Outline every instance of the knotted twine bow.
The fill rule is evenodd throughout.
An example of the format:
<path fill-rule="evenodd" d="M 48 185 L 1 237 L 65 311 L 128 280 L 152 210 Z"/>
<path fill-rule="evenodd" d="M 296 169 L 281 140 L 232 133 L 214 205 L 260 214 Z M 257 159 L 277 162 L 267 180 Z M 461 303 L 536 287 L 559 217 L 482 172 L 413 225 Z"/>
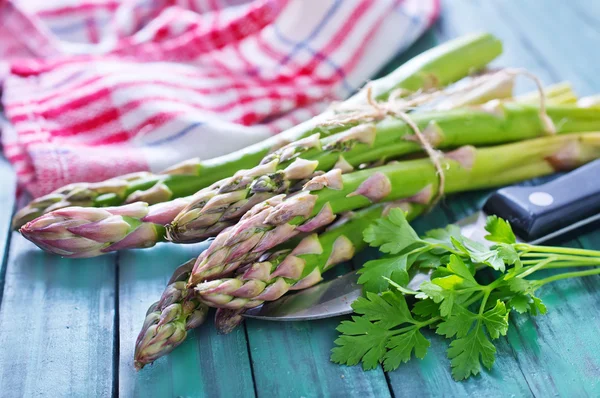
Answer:
<path fill-rule="evenodd" d="M 359 122 L 373 121 L 377 122 L 388 116 L 394 117 L 403 121 L 410 127 L 421 146 L 430 159 L 435 168 L 438 179 L 438 189 L 436 195 L 427 208 L 432 209 L 444 195 L 446 178 L 442 164 L 443 153 L 436 149 L 406 112 L 417 107 L 430 103 L 443 96 L 447 97 L 463 95 L 479 88 L 488 83 L 493 79 L 500 79 L 508 77 L 513 79 L 520 75 L 530 78 L 535 84 L 540 96 L 540 104 L 539 115 L 544 131 L 548 134 L 556 134 L 556 128 L 547 113 L 546 103 L 547 99 L 540 79 L 530 72 L 524 69 L 506 68 L 490 74 L 486 74 L 476 77 L 467 85 L 448 89 L 436 89 L 432 91 L 420 91 L 413 93 L 403 89 L 396 89 L 391 92 L 387 100 L 378 102 L 373 96 L 371 85 L 365 88 L 367 104 L 363 106 L 352 105 L 348 106 L 337 106 L 332 110 L 336 113 L 331 119 L 320 122 L 320 126 L 344 125 Z"/>

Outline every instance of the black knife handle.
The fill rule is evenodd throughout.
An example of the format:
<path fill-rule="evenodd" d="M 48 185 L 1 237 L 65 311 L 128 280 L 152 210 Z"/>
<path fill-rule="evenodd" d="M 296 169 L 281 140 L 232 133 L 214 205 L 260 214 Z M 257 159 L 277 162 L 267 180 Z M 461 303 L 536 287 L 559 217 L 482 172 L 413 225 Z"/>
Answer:
<path fill-rule="evenodd" d="M 489 198 L 484 206 L 484 211 L 489 214 L 494 214 L 509 221 L 517 235 L 527 241 L 532 241 L 568 226 L 574 223 L 588 218 L 600 213 L 600 160 L 596 160 L 550 182 L 532 187 L 511 187 L 500 189 Z"/>

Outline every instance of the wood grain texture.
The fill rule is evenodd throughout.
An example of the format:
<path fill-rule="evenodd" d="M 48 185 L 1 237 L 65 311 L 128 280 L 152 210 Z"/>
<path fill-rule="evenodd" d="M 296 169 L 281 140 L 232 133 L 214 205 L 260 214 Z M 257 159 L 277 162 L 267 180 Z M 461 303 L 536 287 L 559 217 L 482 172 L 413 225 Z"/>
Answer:
<path fill-rule="evenodd" d="M 119 317 L 120 339 L 119 362 L 119 391 L 121 396 L 150 397 L 168 397 L 172 396 L 193 397 L 255 397 L 244 328 L 240 328 L 226 336 L 218 335 L 213 327 L 212 312 L 205 324 L 188 335 L 188 339 L 168 356 L 159 359 L 154 364 L 137 373 L 133 367 L 133 353 L 136 339 L 148 307 L 159 299 L 173 270 L 180 264 L 198 255 L 208 244 L 177 246 L 161 244 L 153 249 L 123 252 L 119 254 Z"/>
<path fill-rule="evenodd" d="M 390 397 L 389 389 L 382 368 L 364 373 L 360 367 L 346 367 L 335 365 L 329 361 L 330 351 L 337 336 L 336 328 L 343 317 L 307 322 L 268 322 L 252 320 L 246 321 L 246 328 L 253 366 L 256 389 L 259 397 L 345 397 L 350 394 L 363 397 Z M 348 272 L 352 269 L 351 264 L 340 264 L 323 276 L 330 278 Z M 358 260 L 362 264 L 365 260 L 359 256 Z"/>
<path fill-rule="evenodd" d="M 4 157 L 0 156 L 0 188 L 0 220 L 0 304 L 1 306 L 2 289 L 6 264 L 8 257 L 8 251 L 11 236 L 10 229 L 11 218 L 15 205 L 16 178 L 9 163 Z"/>
<path fill-rule="evenodd" d="M 44 253 L 20 236 L 14 233 L 7 267 L 2 305 L 0 309 L 0 346 L 2 350 L 0 357 L 0 384 L 2 388 L 2 396 L 14 397 L 29 396 L 61 397 L 66 396 L 110 396 L 113 385 L 113 337 L 115 268 L 113 256 L 87 260 L 68 260 Z"/>

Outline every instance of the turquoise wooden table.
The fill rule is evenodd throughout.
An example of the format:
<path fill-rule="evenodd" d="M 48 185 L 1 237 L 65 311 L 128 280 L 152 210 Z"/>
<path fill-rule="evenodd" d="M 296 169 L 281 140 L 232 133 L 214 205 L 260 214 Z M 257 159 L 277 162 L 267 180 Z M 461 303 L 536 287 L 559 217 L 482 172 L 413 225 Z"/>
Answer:
<path fill-rule="evenodd" d="M 62 396 L 219 397 L 322 397 L 482 396 L 489 397 L 554 396 L 577 397 L 600 395 L 600 276 L 560 282 L 543 289 L 541 295 L 549 310 L 545 317 L 511 316 L 511 327 L 507 337 L 499 340 L 498 358 L 492 371 L 458 384 L 450 378 L 445 342 L 431 334 L 432 346 L 424 361 L 415 360 L 388 375 L 380 369 L 364 372 L 358 367 L 339 367 L 328 360 L 340 319 L 292 323 L 271 323 L 250 321 L 228 336 L 219 336 L 210 325 L 193 332 L 188 340 L 170 355 L 137 373 L 132 365 L 133 345 L 147 307 L 158 298 L 174 266 L 198 253 L 202 245 L 179 247 L 160 245 L 150 250 L 125 252 L 89 260 L 68 260 L 45 254 L 7 227 L 14 204 L 14 177 L 6 161 L 0 158 L 0 397 Z M 490 31 L 504 40 L 506 52 L 495 64 L 528 68 L 546 83 L 569 80 L 582 96 L 600 92 L 600 0 L 494 0 L 468 1 L 448 0 L 442 4 L 441 21 L 408 52 L 411 56 L 439 42 L 473 31 Z M 486 191 L 447 198 L 441 206 L 415 223 L 419 230 L 446 225 L 476 208 L 485 199 Z M 565 244 L 573 246 L 600 249 L 600 230 Z M 358 255 L 353 262 L 358 267 L 369 254 Z M 406 54 L 389 66 L 396 66 L 407 58 Z"/>

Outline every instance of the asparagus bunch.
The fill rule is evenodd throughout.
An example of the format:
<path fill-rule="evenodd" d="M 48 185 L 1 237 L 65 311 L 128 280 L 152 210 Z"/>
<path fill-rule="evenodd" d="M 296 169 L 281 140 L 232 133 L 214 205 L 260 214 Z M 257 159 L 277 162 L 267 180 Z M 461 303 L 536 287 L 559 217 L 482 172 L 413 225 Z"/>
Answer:
<path fill-rule="evenodd" d="M 405 202 L 374 206 L 348 215 L 344 223 L 339 223 L 319 235 L 313 234 L 305 238 L 291 242 L 264 256 L 261 263 L 248 264 L 247 269 L 236 277 L 199 285 L 196 289 L 187 287 L 183 281 L 188 278 L 194 261 L 188 262 L 176 270 L 159 302 L 151 305 L 137 340 L 134 356 L 135 367 L 139 369 L 171 351 L 185 340 L 187 330 L 200 325 L 196 312 L 180 310 L 190 301 L 196 302 L 203 301 L 219 309 L 214 317 L 220 332 L 229 332 L 242 321 L 240 310 L 258 305 L 264 301 L 275 300 L 289 290 L 296 290 L 306 288 L 318 282 L 321 274 L 335 265 L 351 258 L 354 252 L 363 249 L 366 245 L 362 238 L 362 231 L 391 207 L 399 206 L 406 210 L 408 219 L 412 219 L 423 211 L 424 206 Z M 296 270 L 292 274 L 284 271 L 292 261 Z M 235 283 L 241 284 L 238 288 L 232 288 Z"/>
<path fill-rule="evenodd" d="M 333 112 L 329 111 L 274 137 L 230 154 L 206 161 L 194 159 L 179 164 L 159 174 L 139 173 L 118 177 L 98 183 L 81 183 L 71 184 L 34 200 L 15 215 L 13 219 L 13 228 L 17 229 L 26 223 L 50 211 L 70 206 L 93 207 L 112 206 L 140 201 L 152 204 L 190 195 L 215 182 L 232 175 L 235 171 L 254 167 L 272 150 L 281 146 L 282 142 L 292 142 L 315 133 L 332 134 L 343 130 L 349 126 L 343 126 L 327 129 L 320 126 L 321 121 L 330 117 Z M 460 38 L 441 45 L 419 55 L 386 76 L 368 83 L 377 99 L 384 100 L 393 92 L 399 89 L 409 92 L 446 86 L 465 77 L 470 73 L 482 69 L 502 52 L 501 41 L 489 34 L 477 34 Z M 360 92 L 343 103 L 347 105 L 366 103 L 365 92 Z"/>
<path fill-rule="evenodd" d="M 430 159 L 416 159 L 341 175 L 340 170 L 335 169 L 308 182 L 303 190 L 287 197 L 279 195 L 257 205 L 245 214 L 237 224 L 221 232 L 206 250 L 198 257 L 189 281 L 190 285 L 196 285 L 207 280 L 220 278 L 234 271 L 242 265 L 257 260 L 267 251 L 301 233 L 309 233 L 332 222 L 337 214 L 366 207 L 372 203 L 411 198 L 415 201 L 427 203 L 438 189 L 438 175 Z M 446 179 L 445 192 L 449 193 L 508 184 L 574 167 L 600 157 L 600 133 L 584 133 L 571 135 L 553 136 L 482 149 L 466 146 L 447 154 L 443 159 Z"/>
<path fill-rule="evenodd" d="M 193 264 L 193 259 L 176 269 L 159 301 L 155 303 L 148 309 L 142 329 L 137 338 L 134 355 L 135 359 L 134 366 L 139 370 L 145 365 L 170 352 L 186 338 L 188 330 L 198 327 L 205 321 L 208 311 L 208 307 L 195 297 L 192 291 L 186 288 L 186 281 L 189 277 Z"/>
<path fill-rule="evenodd" d="M 237 172 L 234 176 L 218 182 L 192 196 L 150 206 L 141 202 L 118 207 L 96 208 L 72 207 L 53 211 L 26 224 L 20 229 L 23 235 L 43 249 L 67 257 L 90 257 L 121 249 L 150 247 L 165 238 L 165 225 L 170 224 L 167 229 L 169 239 L 176 242 L 192 242 L 216 235 L 225 228 L 233 225 L 254 205 L 279 194 L 287 194 L 298 190 L 315 173 L 329 171 L 335 168 L 350 171 L 362 164 L 385 159 L 392 159 L 421 150 L 419 143 L 415 142 L 411 128 L 401 121 L 393 118 L 387 118 L 376 124 L 364 124 L 321 140 L 315 135 L 288 145 L 267 156 L 262 164 L 250 169 Z M 465 145 L 489 145 L 537 137 L 544 134 L 537 107 L 515 103 L 489 103 L 477 108 L 415 114 L 414 119 L 417 125 L 437 147 L 444 148 Z M 546 109 L 559 134 L 600 130 L 600 108 L 579 108 L 572 106 L 557 106 Z"/>

